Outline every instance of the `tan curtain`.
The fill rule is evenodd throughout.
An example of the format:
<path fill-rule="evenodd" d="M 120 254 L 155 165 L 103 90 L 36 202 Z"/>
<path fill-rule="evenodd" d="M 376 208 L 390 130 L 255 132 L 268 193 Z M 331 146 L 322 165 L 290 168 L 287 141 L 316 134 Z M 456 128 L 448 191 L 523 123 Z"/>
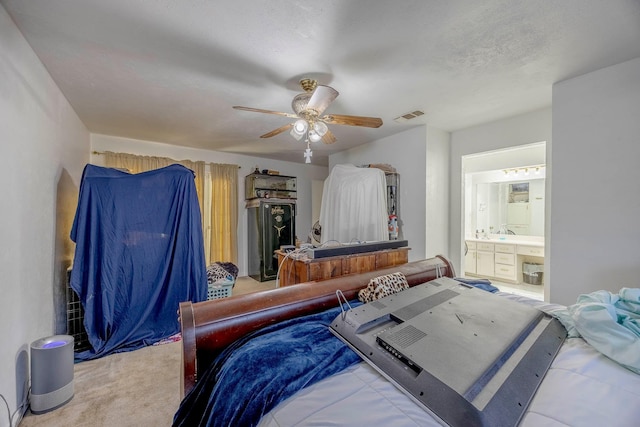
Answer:
<path fill-rule="evenodd" d="M 177 162 L 175 160 L 168 158 L 144 156 L 122 153 L 104 152 L 105 160 L 105 166 L 113 168 L 125 169 L 130 173 L 134 174 L 160 168 L 165 167 Z"/>
<path fill-rule="evenodd" d="M 212 196 L 211 201 L 211 228 L 210 251 L 211 261 L 230 262 L 237 264 L 237 244 L 238 202 L 237 198 L 238 190 L 238 165 L 214 164 L 210 164 Z"/>

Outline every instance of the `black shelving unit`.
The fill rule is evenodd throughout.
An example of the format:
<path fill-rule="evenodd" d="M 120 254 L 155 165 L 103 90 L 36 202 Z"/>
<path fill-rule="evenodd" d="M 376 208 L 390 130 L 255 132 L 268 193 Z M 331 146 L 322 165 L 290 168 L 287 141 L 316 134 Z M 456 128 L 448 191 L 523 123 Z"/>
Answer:
<path fill-rule="evenodd" d="M 74 352 L 80 352 L 91 348 L 88 338 L 88 336 L 83 324 L 84 318 L 84 310 L 80 300 L 75 291 L 71 288 L 70 284 L 71 268 L 67 269 L 67 284 L 66 288 L 67 306 L 67 334 L 73 336 L 74 340 Z"/>

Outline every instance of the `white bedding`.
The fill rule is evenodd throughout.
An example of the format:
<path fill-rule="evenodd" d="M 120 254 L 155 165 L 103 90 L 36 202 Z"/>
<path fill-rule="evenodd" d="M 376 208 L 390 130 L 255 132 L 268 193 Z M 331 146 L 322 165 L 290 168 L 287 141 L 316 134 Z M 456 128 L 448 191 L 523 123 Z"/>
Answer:
<path fill-rule="evenodd" d="M 604 356 L 580 338 L 566 339 L 521 422 L 520 426 L 621 426 L 640 426 L 640 376 Z M 299 392 L 293 397 L 283 402 L 262 418 L 260 427 L 311 426 L 434 426 L 442 425 L 422 408 L 366 363 L 362 362 L 338 374 L 321 381 Z M 508 296 L 544 310 L 553 306 L 524 298 Z"/>

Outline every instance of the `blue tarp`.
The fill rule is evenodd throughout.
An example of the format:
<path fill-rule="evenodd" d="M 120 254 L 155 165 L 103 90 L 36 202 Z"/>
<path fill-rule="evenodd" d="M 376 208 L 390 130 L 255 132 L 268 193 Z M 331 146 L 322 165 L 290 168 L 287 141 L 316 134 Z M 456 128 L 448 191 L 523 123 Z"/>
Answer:
<path fill-rule="evenodd" d="M 153 343 L 179 332 L 177 312 L 180 301 L 201 301 L 207 298 L 207 282 L 200 211 L 192 171 L 178 164 L 138 174 L 131 174 L 114 169 L 88 165 L 83 172 L 77 210 L 70 236 L 76 245 L 70 285 L 78 295 L 84 309 L 84 324 L 92 350 L 76 353 L 76 360 L 94 359 L 112 353 L 133 350 Z"/>

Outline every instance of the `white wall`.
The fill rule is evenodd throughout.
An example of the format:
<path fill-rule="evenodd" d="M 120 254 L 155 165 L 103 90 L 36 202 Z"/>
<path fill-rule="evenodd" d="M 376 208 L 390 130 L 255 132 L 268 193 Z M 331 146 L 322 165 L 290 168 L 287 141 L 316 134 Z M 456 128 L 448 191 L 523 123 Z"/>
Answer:
<path fill-rule="evenodd" d="M 425 216 L 426 221 L 425 240 L 425 259 L 440 255 L 450 258 L 449 241 L 450 219 L 449 210 L 449 202 L 450 194 L 449 189 L 450 165 L 450 133 L 439 130 L 431 127 L 427 127 L 426 179 Z M 419 197 L 416 193 L 413 197 Z"/>
<path fill-rule="evenodd" d="M 553 119 L 552 178 L 550 232 L 551 267 L 550 278 L 553 282 L 549 298 L 553 303 L 574 304 L 579 294 L 602 289 L 617 292 L 621 287 L 640 287 L 640 190 L 640 82 L 640 57 L 630 61 L 555 84 L 553 88 Z"/>
<path fill-rule="evenodd" d="M 329 159 L 330 170 L 336 164 L 350 163 L 356 165 L 383 163 L 395 167 L 400 176 L 399 211 L 402 229 L 400 237 L 407 240 L 411 249 L 409 253 L 410 262 L 439 254 L 447 255 L 447 204 L 442 204 L 441 200 L 447 200 L 447 186 L 439 186 L 439 182 L 446 182 L 448 174 L 448 134 L 437 130 L 427 130 L 427 126 L 419 126 L 391 136 L 332 155 Z"/>
<path fill-rule="evenodd" d="M 3 208 L 0 212 L 0 270 L 2 274 L 0 305 L 0 393 L 6 398 L 13 414 L 27 389 L 29 377 L 29 344 L 37 339 L 65 331 L 65 273 L 73 253 L 73 247 L 69 238 L 82 170 L 89 157 L 89 134 L 62 94 L 2 6 L 0 6 L 0 126 L 2 137 L 0 144 L 0 181 L 2 185 Z M 0 427 L 9 425 L 4 403 L 0 402 Z"/>
<path fill-rule="evenodd" d="M 317 180 L 324 180 L 328 173 L 328 167 L 309 164 L 304 164 L 273 160 L 243 155 L 182 147 L 156 142 L 144 141 L 104 135 L 91 134 L 91 145 L 92 151 L 101 152 L 105 151 L 120 152 L 140 155 L 166 157 L 178 160 L 186 159 L 196 161 L 202 160 L 208 163 L 223 163 L 236 164 L 241 167 L 238 172 L 238 211 L 239 215 L 238 232 L 238 260 L 239 276 L 247 275 L 248 252 L 247 247 L 247 212 L 245 208 L 244 193 L 244 177 L 252 172 L 257 167 L 261 170 L 265 169 L 278 170 L 282 175 L 295 176 L 297 180 L 297 197 L 296 234 L 301 241 L 305 243 L 312 225 L 312 181 Z M 99 165 L 104 164 L 103 156 L 91 154 L 91 163 Z"/>
<path fill-rule="evenodd" d="M 461 265 L 464 247 L 463 224 L 463 214 L 464 210 L 462 186 L 465 171 L 462 170 L 462 157 L 475 154 L 546 141 L 547 151 L 547 163 L 549 163 L 549 153 L 551 142 L 551 108 L 548 108 L 496 121 L 453 132 L 451 136 L 450 194 L 450 257 L 457 272 L 462 272 Z M 547 170 L 547 187 L 549 184 L 549 174 Z M 545 219 L 545 224 L 549 223 Z"/>
<path fill-rule="evenodd" d="M 514 146 L 477 154 L 467 155 L 464 158 L 463 166 L 465 174 L 491 171 L 500 178 L 494 179 L 491 181 L 511 181 L 513 178 L 501 176 L 504 172 L 500 169 L 506 169 L 519 168 L 525 166 L 539 165 L 546 164 L 546 141 L 529 144 Z M 544 173 L 546 168 L 542 168 L 539 173 Z M 533 176 L 534 171 L 531 171 Z"/>

